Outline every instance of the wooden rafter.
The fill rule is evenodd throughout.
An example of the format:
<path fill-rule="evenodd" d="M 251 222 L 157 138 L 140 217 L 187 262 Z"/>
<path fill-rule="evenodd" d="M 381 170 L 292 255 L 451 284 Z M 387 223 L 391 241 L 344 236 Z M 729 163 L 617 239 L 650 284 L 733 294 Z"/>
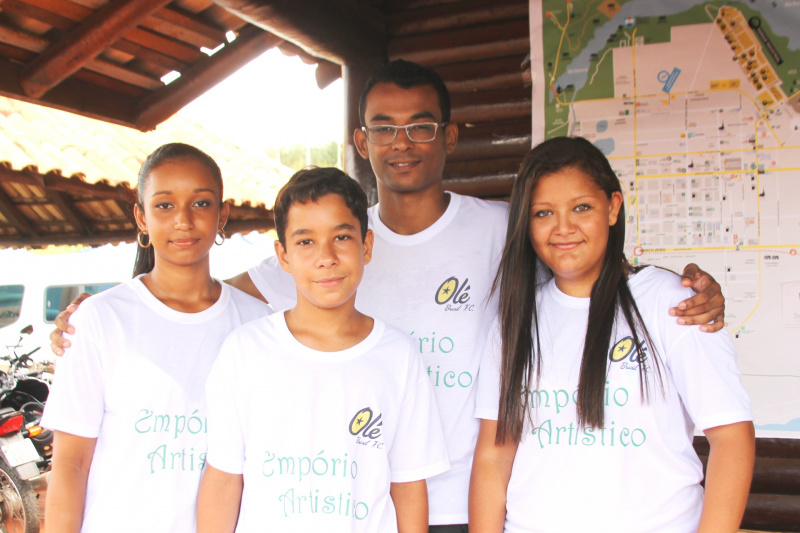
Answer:
<path fill-rule="evenodd" d="M 142 20 L 167 4 L 170 0 L 123 0 L 109 3 L 82 22 L 76 29 L 67 34 L 64 38 L 50 46 L 47 50 L 24 68 L 21 74 L 20 83 L 28 97 L 39 98 L 56 85 L 84 66 L 89 61 L 93 59 L 112 43 L 134 27 Z"/>
<path fill-rule="evenodd" d="M 16 227 L 23 237 L 29 237 L 35 239 L 41 237 L 35 229 L 28 221 L 24 214 L 16 206 L 2 189 L 0 189 L 0 211 L 11 224 Z"/>
<path fill-rule="evenodd" d="M 380 11 L 367 3 L 354 0 L 308 0 L 301 2 L 294 0 L 214 0 L 214 2 L 247 21 L 298 45 L 314 57 L 323 58 L 338 64 L 348 64 L 373 68 L 385 62 L 385 52 L 388 38 L 385 25 L 385 18 Z"/>
<path fill-rule="evenodd" d="M 91 236 L 93 232 L 90 226 L 83 216 L 78 213 L 63 196 L 62 193 L 52 189 L 45 189 L 46 195 L 58 208 L 67 220 L 77 232 L 84 236 Z"/>
<path fill-rule="evenodd" d="M 281 38 L 253 26 L 242 29 L 236 40 L 226 46 L 214 55 L 199 61 L 183 73 L 181 77 L 164 87 L 147 95 L 138 103 L 135 122 L 140 131 L 149 131 L 174 114 L 183 107 L 237 70 L 269 49 L 282 42 Z"/>

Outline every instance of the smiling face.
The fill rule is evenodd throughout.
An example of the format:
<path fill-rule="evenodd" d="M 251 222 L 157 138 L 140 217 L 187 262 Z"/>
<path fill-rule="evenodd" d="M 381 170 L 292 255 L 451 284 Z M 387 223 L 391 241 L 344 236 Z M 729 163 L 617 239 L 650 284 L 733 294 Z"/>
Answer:
<path fill-rule="evenodd" d="M 208 264 L 208 253 L 215 240 L 218 230 L 226 223 L 229 207 L 225 203 L 221 209 L 220 187 L 206 166 L 193 159 L 168 160 L 154 168 L 148 175 L 145 188 L 142 195 L 142 206 L 135 205 L 134 214 L 139 228 L 147 232 L 155 253 L 157 267 L 166 263 L 188 266 L 202 262 Z"/>
<path fill-rule="evenodd" d="M 435 139 L 431 142 L 423 143 L 411 141 L 403 130 L 399 130 L 394 141 L 386 145 L 376 145 L 368 142 L 362 129 L 354 132 L 354 141 L 362 157 L 369 159 L 376 176 L 379 196 L 384 198 L 393 193 L 411 193 L 433 191 L 440 195 L 442 176 L 446 155 L 455 149 L 457 138 L 457 128 L 453 123 L 439 128 Z M 423 122 L 443 122 L 438 95 L 433 86 L 425 85 L 404 89 L 392 83 L 378 83 L 372 87 L 367 96 L 364 116 L 367 127 L 384 124 L 401 126 Z"/>
<path fill-rule="evenodd" d="M 298 290 L 298 306 L 308 303 L 317 308 L 333 309 L 353 301 L 366 264 L 370 262 L 373 236 L 371 231 L 367 231 L 366 238 L 362 241 L 360 223 L 339 194 L 329 194 L 319 198 L 317 202 L 295 203 L 288 209 L 285 233 L 285 247 L 277 240 L 275 244 L 276 254 L 284 270 L 291 273 Z"/>
<path fill-rule="evenodd" d="M 546 175 L 540 179 L 533 192 L 531 199 L 529 221 L 529 234 L 531 243 L 537 255 L 553 271 L 556 283 L 560 290 L 572 296 L 590 297 L 592 286 L 600 275 L 608 242 L 610 226 L 616 223 L 623 200 L 621 193 L 613 192 L 610 199 L 584 171 L 574 167 L 567 167 L 559 171 Z"/>

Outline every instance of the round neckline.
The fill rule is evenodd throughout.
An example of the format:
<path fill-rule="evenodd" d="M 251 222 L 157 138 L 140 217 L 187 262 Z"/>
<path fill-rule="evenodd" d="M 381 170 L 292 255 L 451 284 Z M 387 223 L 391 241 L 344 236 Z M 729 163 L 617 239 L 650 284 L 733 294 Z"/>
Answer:
<path fill-rule="evenodd" d="M 282 345 L 288 348 L 294 353 L 305 359 L 316 362 L 337 363 L 355 359 L 372 349 L 378 342 L 382 336 L 385 328 L 385 322 L 373 317 L 373 325 L 372 329 L 365 339 L 350 347 L 339 351 L 321 351 L 308 347 L 296 339 L 289 329 L 285 317 L 286 311 L 274 314 L 277 332 L 281 340 Z"/>
<path fill-rule="evenodd" d="M 403 235 L 396 233 L 389 228 L 380 220 L 378 203 L 369 210 L 371 224 L 376 235 L 393 244 L 401 246 L 413 246 L 430 240 L 446 228 L 455 217 L 461 204 L 462 196 L 449 192 L 445 192 L 450 196 L 450 200 L 444 213 L 432 224 L 420 232 L 410 235 Z"/>
<path fill-rule="evenodd" d="M 591 297 L 577 297 L 568 295 L 559 289 L 556 283 L 555 278 L 551 278 L 548 282 L 546 288 L 553 299 L 558 303 L 565 306 L 578 309 L 588 309 L 590 304 Z"/>
<path fill-rule="evenodd" d="M 213 279 L 222 285 L 220 295 L 216 302 L 206 309 L 196 313 L 188 313 L 175 310 L 166 305 L 153 295 L 141 280 L 143 273 L 131 280 L 131 285 L 136 293 L 150 309 L 169 320 L 182 323 L 200 323 L 208 321 L 214 318 L 224 311 L 230 301 L 231 297 L 230 287 L 223 282 Z"/>

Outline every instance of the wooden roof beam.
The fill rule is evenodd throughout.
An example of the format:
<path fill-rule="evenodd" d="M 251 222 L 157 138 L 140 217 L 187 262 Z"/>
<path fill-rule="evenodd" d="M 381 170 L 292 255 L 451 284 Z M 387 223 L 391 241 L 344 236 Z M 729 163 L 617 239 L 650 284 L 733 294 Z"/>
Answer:
<path fill-rule="evenodd" d="M 61 212 L 67 221 L 72 225 L 75 230 L 84 236 L 90 236 L 94 233 L 91 228 L 83 216 L 79 214 L 60 192 L 50 189 L 45 189 L 46 195 Z"/>
<path fill-rule="evenodd" d="M 23 237 L 39 238 L 39 234 L 29 222 L 26 216 L 21 212 L 4 191 L 0 188 L 0 211 L 9 222 L 21 233 Z"/>
<path fill-rule="evenodd" d="M 294 0 L 212 0 L 217 4 L 240 17 L 299 46 L 311 55 L 342 65 L 347 64 L 373 68 L 385 62 L 386 50 L 388 39 L 384 14 L 365 2 L 354 0 L 341 0 L 334 2 L 327 0 L 309 0 L 301 2 Z"/>
<path fill-rule="evenodd" d="M 111 44 L 157 10 L 168 4 L 170 0 L 121 0 L 109 3 L 89 17 L 74 30 L 68 33 L 64 38 L 50 46 L 47 50 L 24 68 L 21 74 L 20 82 L 25 93 L 31 98 L 39 98 L 52 88 L 77 71 Z"/>
<path fill-rule="evenodd" d="M 198 62 L 181 74 L 179 78 L 162 88 L 144 97 L 137 106 L 135 122 L 138 129 L 142 131 L 149 131 L 174 114 L 183 107 L 243 66 L 269 49 L 282 42 L 282 38 L 255 27 L 251 26 L 243 29 L 234 41 L 215 54 Z"/>

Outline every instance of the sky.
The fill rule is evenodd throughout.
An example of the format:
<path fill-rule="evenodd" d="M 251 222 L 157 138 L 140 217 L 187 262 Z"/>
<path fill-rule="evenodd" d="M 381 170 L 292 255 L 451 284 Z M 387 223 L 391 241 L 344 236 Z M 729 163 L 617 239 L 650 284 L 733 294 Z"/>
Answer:
<path fill-rule="evenodd" d="M 341 78 L 322 90 L 318 88 L 314 77 L 316 65 L 306 65 L 296 56 L 286 56 L 275 47 L 251 62 L 185 107 L 179 113 L 213 131 L 222 137 L 242 147 L 258 150 L 295 144 L 321 145 L 333 141 L 341 142 L 343 137 L 344 109 L 343 83 Z"/>

